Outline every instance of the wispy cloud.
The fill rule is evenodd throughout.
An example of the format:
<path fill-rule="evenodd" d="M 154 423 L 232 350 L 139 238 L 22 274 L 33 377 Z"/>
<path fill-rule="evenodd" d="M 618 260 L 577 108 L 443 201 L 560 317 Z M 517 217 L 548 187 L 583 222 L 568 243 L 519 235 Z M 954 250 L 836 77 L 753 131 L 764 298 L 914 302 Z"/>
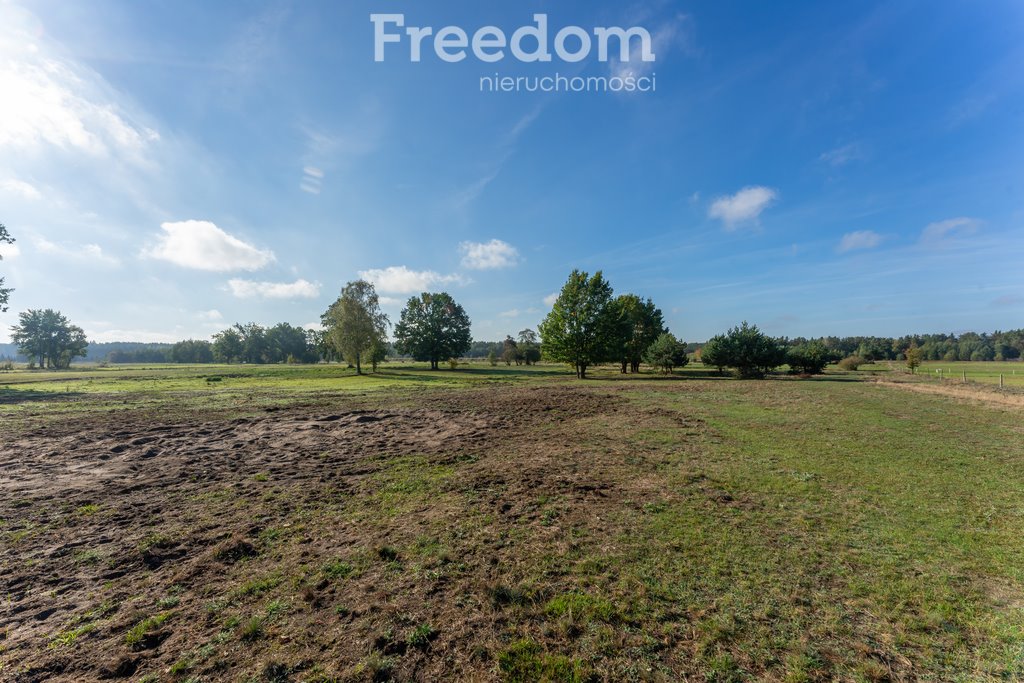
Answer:
<path fill-rule="evenodd" d="M 476 200 L 483 192 L 499 175 L 504 165 L 514 154 L 519 139 L 534 123 L 541 115 L 544 105 L 540 104 L 522 115 L 515 123 L 500 139 L 500 143 L 497 150 L 493 153 L 490 161 L 485 165 L 486 169 L 477 179 L 455 192 L 453 202 L 455 208 L 461 210 Z"/>
<path fill-rule="evenodd" d="M 862 144 L 858 142 L 853 142 L 822 153 L 819 157 L 819 161 L 834 167 L 842 167 L 854 161 L 863 160 L 866 155 Z"/>
<path fill-rule="evenodd" d="M 304 191 L 311 194 L 319 195 L 321 191 L 324 175 L 323 170 L 313 166 L 305 166 L 303 169 L 303 176 L 299 187 Z"/>
<path fill-rule="evenodd" d="M 95 158 L 116 158 L 137 165 L 148 164 L 147 149 L 161 138 L 156 130 L 132 120 L 131 116 L 119 106 L 98 76 L 86 67 L 63 58 L 49 49 L 29 27 L 35 22 L 30 14 L 5 2 L 0 7 L 0 92 L 4 93 L 4 103 L 0 110 L 0 148 L 23 152 L 51 148 L 82 153 Z"/>
<path fill-rule="evenodd" d="M 26 200 L 34 201 L 42 198 L 42 193 L 33 185 L 27 182 L 17 179 L 7 179 L 0 182 L 0 192 L 7 193 L 18 196 Z"/>
<path fill-rule="evenodd" d="M 651 73 L 657 64 L 657 60 L 664 62 L 668 52 L 677 44 L 682 44 L 684 49 L 688 52 L 692 51 L 691 38 L 689 32 L 691 20 L 686 14 L 677 14 L 670 19 L 661 23 L 651 35 L 650 46 L 656 61 L 643 61 L 643 43 L 638 39 L 633 39 L 630 44 L 629 61 L 624 61 L 617 57 L 613 57 L 608 61 L 610 76 L 622 78 L 632 77 L 637 78 Z M 632 22 L 638 24 L 642 22 Z"/>
<path fill-rule="evenodd" d="M 438 285 L 457 284 L 466 284 L 466 279 L 457 274 L 443 275 L 431 270 L 416 271 L 404 266 L 392 266 L 382 269 L 372 269 L 359 271 L 359 277 L 371 283 L 380 291 L 393 294 L 410 294 L 424 292 Z"/>
<path fill-rule="evenodd" d="M 263 282 L 241 279 L 231 279 L 228 283 L 228 288 L 235 297 L 243 299 L 296 299 L 300 298 L 311 299 L 319 296 L 321 288 L 319 284 L 300 279 L 290 283 Z"/>
<path fill-rule="evenodd" d="M 982 227 L 982 220 L 968 217 L 959 217 L 932 223 L 926 226 L 922 232 L 920 242 L 925 245 L 936 246 L 954 238 L 968 236 L 977 232 Z"/>
<path fill-rule="evenodd" d="M 779 193 L 774 189 L 762 186 L 749 186 L 732 195 L 723 196 L 716 199 L 711 205 L 708 213 L 709 217 L 721 220 L 726 230 L 730 232 L 744 222 L 756 221 L 762 212 L 777 199 Z"/>
<path fill-rule="evenodd" d="M 882 236 L 873 231 L 867 230 L 865 231 L 856 231 L 844 234 L 837 248 L 838 253 L 845 253 L 851 251 L 875 248 L 882 242 Z"/>
<path fill-rule="evenodd" d="M 59 244 L 44 238 L 40 237 L 35 239 L 34 244 L 37 251 L 66 260 L 109 267 L 114 267 L 120 265 L 119 259 L 104 253 L 103 249 L 98 244 Z"/>
<path fill-rule="evenodd" d="M 475 270 L 487 270 L 507 268 L 517 265 L 520 259 L 518 250 L 510 244 L 498 239 L 493 239 L 486 243 L 466 242 L 459 243 L 459 251 L 463 255 L 461 263 L 464 268 Z"/>
<path fill-rule="evenodd" d="M 552 307 L 557 300 L 559 296 L 559 292 L 553 292 L 543 298 L 543 302 L 547 307 Z"/>
<path fill-rule="evenodd" d="M 224 272 L 240 270 L 255 271 L 276 260 L 273 251 L 258 248 L 224 231 L 211 222 L 199 220 L 187 220 L 178 222 L 165 222 L 160 226 L 164 233 L 158 236 L 156 244 L 143 250 L 143 256 L 172 263 L 185 268 L 217 272 Z"/>

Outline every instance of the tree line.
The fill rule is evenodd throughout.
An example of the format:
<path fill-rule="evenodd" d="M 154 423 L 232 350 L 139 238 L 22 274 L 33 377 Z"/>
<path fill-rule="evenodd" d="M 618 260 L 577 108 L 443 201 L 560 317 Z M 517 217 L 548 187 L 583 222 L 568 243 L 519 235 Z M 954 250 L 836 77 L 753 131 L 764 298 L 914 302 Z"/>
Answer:
<path fill-rule="evenodd" d="M 868 337 L 772 338 L 746 322 L 701 344 L 688 346 L 667 330 L 662 312 L 651 299 L 628 293 L 617 295 L 600 270 L 593 275 L 574 269 L 560 291 L 550 311 L 536 330 L 528 328 L 500 342 L 472 341 L 471 320 L 463 307 L 447 292 L 426 292 L 408 299 L 392 332 L 391 320 L 381 310 L 373 284 L 360 279 L 346 284 L 338 297 L 321 316 L 322 329 L 308 330 L 283 322 L 267 328 L 255 323 L 235 324 L 213 335 L 211 340 L 185 340 L 172 344 L 111 344 L 107 360 L 114 363 L 245 363 L 249 364 L 347 362 L 361 374 L 366 366 L 374 372 L 387 357 L 406 357 L 429 363 L 432 369 L 464 357 L 488 359 L 491 364 L 530 365 L 545 360 L 568 364 L 581 379 L 594 365 L 615 364 L 622 373 L 639 373 L 642 362 L 667 373 L 690 362 L 690 350 L 704 365 L 745 377 L 761 377 L 786 364 L 792 372 L 815 374 L 844 357 L 852 363 L 904 359 L 913 370 L 922 360 L 1012 360 L 1024 357 L 1024 330 L 989 333 L 910 335 L 896 338 Z M 85 357 L 89 348 L 84 331 L 54 309 L 22 311 L 11 335 L 20 353 L 40 368 L 67 368 L 75 358 Z M 5 307 L 11 290 L 0 287 L 0 305 Z M 14 241 L 0 224 L 0 242 Z"/>

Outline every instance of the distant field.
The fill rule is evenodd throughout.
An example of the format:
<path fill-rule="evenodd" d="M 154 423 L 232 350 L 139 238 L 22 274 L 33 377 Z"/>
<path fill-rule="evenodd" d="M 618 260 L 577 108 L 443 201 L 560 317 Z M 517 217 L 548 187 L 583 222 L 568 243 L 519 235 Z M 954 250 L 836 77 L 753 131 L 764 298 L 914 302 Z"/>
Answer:
<path fill-rule="evenodd" d="M 1024 679 L 1024 437 L 1020 408 L 926 393 L 897 383 L 870 381 L 878 371 L 748 382 L 716 377 L 698 365 L 672 378 L 651 374 L 624 377 L 607 367 L 581 383 L 559 366 L 494 368 L 482 363 L 434 373 L 417 364 L 390 364 L 377 376 L 358 377 L 340 366 L 150 366 L 0 375 L 0 681 L 267 681 L 503 680 L 508 681 L 1007 681 Z"/>
<path fill-rule="evenodd" d="M 962 383 L 965 375 L 968 382 L 998 385 L 1002 374 L 1004 379 L 1004 386 L 1024 387 L 1024 362 L 965 362 L 926 361 L 917 369 L 917 374 L 923 378 Z M 904 361 L 881 361 L 871 365 L 862 366 L 861 371 L 868 373 L 890 372 L 903 373 L 908 372 Z"/>

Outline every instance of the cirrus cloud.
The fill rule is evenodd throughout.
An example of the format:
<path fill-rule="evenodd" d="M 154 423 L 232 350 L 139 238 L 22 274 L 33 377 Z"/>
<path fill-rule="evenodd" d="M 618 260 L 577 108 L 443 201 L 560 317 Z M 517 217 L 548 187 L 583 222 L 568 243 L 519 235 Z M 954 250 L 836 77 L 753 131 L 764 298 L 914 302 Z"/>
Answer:
<path fill-rule="evenodd" d="M 372 269 L 359 271 L 359 277 L 374 285 L 376 289 L 386 293 L 409 294 L 426 291 L 435 285 L 456 284 L 465 284 L 466 280 L 458 274 L 445 275 L 429 270 L 415 271 L 403 266 L 392 266 L 382 269 Z"/>
<path fill-rule="evenodd" d="M 721 220 L 726 230 L 731 231 L 740 223 L 756 220 L 759 216 L 778 196 L 777 190 L 763 186 L 748 186 L 732 195 L 728 195 L 717 198 L 711 205 L 708 213 L 709 217 Z"/>
<path fill-rule="evenodd" d="M 926 226 L 921 235 L 920 243 L 931 245 L 937 245 L 949 239 L 954 237 L 971 235 L 979 230 L 982 224 L 981 220 L 968 217 L 958 217 L 932 223 Z"/>
<path fill-rule="evenodd" d="M 881 243 L 882 239 L 881 235 L 873 231 L 868 230 L 864 231 L 856 231 L 845 234 L 841 239 L 837 250 L 841 253 L 849 252 L 854 250 L 869 249 L 876 247 Z"/>
<path fill-rule="evenodd" d="M 161 223 L 163 234 L 159 235 L 156 245 L 143 250 L 143 255 L 150 258 L 166 261 L 182 267 L 205 271 L 222 272 L 241 270 L 255 271 L 274 261 L 276 256 L 269 250 L 262 250 L 224 231 L 211 222 L 198 220 Z"/>
<path fill-rule="evenodd" d="M 488 270 L 505 268 L 515 266 L 519 261 L 519 252 L 515 247 L 499 239 L 493 239 L 485 243 L 465 242 L 459 243 L 459 250 L 463 257 L 461 263 L 463 267 L 475 270 Z"/>
<path fill-rule="evenodd" d="M 291 283 L 262 282 L 242 279 L 231 279 L 228 283 L 228 288 L 235 297 L 245 299 L 257 298 L 262 299 L 290 299 L 303 298 L 310 299 L 319 296 L 320 290 L 320 285 L 303 279 L 299 279 Z"/>

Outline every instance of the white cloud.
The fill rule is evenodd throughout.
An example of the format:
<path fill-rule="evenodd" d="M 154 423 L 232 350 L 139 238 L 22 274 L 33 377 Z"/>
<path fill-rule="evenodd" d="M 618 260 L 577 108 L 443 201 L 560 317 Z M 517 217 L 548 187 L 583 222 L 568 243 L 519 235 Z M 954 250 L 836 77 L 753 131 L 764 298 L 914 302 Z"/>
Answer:
<path fill-rule="evenodd" d="M 544 297 L 543 301 L 545 305 L 549 307 L 553 307 L 559 296 L 559 292 L 555 292 L 548 295 Z"/>
<path fill-rule="evenodd" d="M 206 311 L 202 311 L 198 313 L 198 318 L 201 320 L 213 322 L 222 320 L 223 316 L 220 311 L 214 309 Z"/>
<path fill-rule="evenodd" d="M 881 235 L 873 231 L 868 230 L 866 231 L 858 231 L 847 233 L 841 238 L 838 250 L 841 254 L 850 251 L 864 249 L 870 249 L 876 247 L 881 243 L 882 239 Z"/>
<path fill-rule="evenodd" d="M 762 186 L 750 186 L 740 190 L 736 194 L 717 198 L 712 204 L 709 210 L 709 217 L 722 220 L 726 229 L 732 231 L 739 223 L 756 220 L 761 213 L 778 197 L 777 190 Z"/>
<path fill-rule="evenodd" d="M 36 187 L 29 183 L 16 179 L 9 179 L 0 182 L 0 191 L 20 196 L 24 199 L 33 201 L 41 199 L 42 195 Z"/>
<path fill-rule="evenodd" d="M 227 286 L 235 297 L 246 299 L 250 298 L 273 299 L 314 298 L 320 294 L 320 285 L 301 279 L 291 283 L 260 282 L 240 279 L 230 279 Z"/>
<path fill-rule="evenodd" d="M 675 42 L 682 42 L 685 51 L 690 52 L 691 48 L 687 29 L 688 16 L 679 13 L 672 19 L 661 24 L 659 28 L 651 35 L 651 50 L 657 60 L 664 60 L 669 49 Z M 609 70 L 612 77 L 626 78 L 631 77 L 638 78 L 648 74 L 656 67 L 657 61 L 643 61 L 643 45 L 640 40 L 634 38 L 630 44 L 630 57 L 628 62 L 620 61 L 615 41 L 610 41 L 610 54 L 615 56 L 609 60 Z"/>
<path fill-rule="evenodd" d="M 469 269 L 480 270 L 500 269 L 515 266 L 519 261 L 519 254 L 516 248 L 501 240 L 493 239 L 485 243 L 463 242 L 459 244 L 459 250 L 463 257 L 461 262 L 462 266 Z"/>
<path fill-rule="evenodd" d="M 499 317 L 508 318 L 515 318 L 519 317 L 521 313 L 519 309 L 512 309 L 498 313 Z"/>
<path fill-rule="evenodd" d="M 466 280 L 457 274 L 443 275 L 430 270 L 420 271 L 414 271 L 404 266 L 393 266 L 383 269 L 371 269 L 358 272 L 361 278 L 371 283 L 379 290 L 383 292 L 403 294 L 410 294 L 424 292 L 436 285 L 455 284 L 465 284 Z"/>
<path fill-rule="evenodd" d="M 932 223 L 926 226 L 922 233 L 920 241 L 924 244 L 936 245 L 950 238 L 971 235 L 978 231 L 982 224 L 981 220 L 968 217 L 960 217 Z"/>
<path fill-rule="evenodd" d="M 864 159 L 864 152 L 861 143 L 852 143 L 824 152 L 819 157 L 819 161 L 826 163 L 834 167 L 840 167 L 851 162 Z"/>
<path fill-rule="evenodd" d="M 0 259 L 12 259 L 18 257 L 21 253 L 21 252 L 17 244 L 11 244 L 0 242 Z"/>
<path fill-rule="evenodd" d="M 306 166 L 303 170 L 303 176 L 300 185 L 300 189 L 311 194 L 317 195 L 321 193 L 324 173 L 321 169 L 311 166 Z"/>
<path fill-rule="evenodd" d="M 260 269 L 275 260 L 275 254 L 269 250 L 262 250 L 227 233 L 211 222 L 196 220 L 188 220 L 177 222 L 167 222 L 160 225 L 165 234 L 159 235 L 157 244 L 143 251 L 144 256 L 169 262 L 182 267 L 208 271 L 221 272 L 238 270 L 253 271 Z"/>
<path fill-rule="evenodd" d="M 34 245 L 39 252 L 49 254 L 67 260 L 85 262 L 96 265 L 117 266 L 121 263 L 117 258 L 104 253 L 101 247 L 95 244 L 76 245 L 72 244 L 58 244 L 41 237 L 34 239 Z"/>
<path fill-rule="evenodd" d="M 102 80 L 87 68 L 61 58 L 58 52 L 40 46 L 38 24 L 27 12 L 11 5 L 0 4 L 0 26 L 5 29 L 0 45 L 0 92 L 4 93 L 4 106 L 0 107 L 0 148 L 31 150 L 46 146 L 82 152 L 94 157 L 118 157 L 145 166 L 147 147 L 161 138 L 155 130 L 135 122 L 115 103 L 111 92 L 101 86 Z"/>
<path fill-rule="evenodd" d="M 399 298 L 393 297 L 384 296 L 380 296 L 379 301 L 380 305 L 385 306 L 392 306 L 401 307 L 405 305 L 407 300 Z"/>

